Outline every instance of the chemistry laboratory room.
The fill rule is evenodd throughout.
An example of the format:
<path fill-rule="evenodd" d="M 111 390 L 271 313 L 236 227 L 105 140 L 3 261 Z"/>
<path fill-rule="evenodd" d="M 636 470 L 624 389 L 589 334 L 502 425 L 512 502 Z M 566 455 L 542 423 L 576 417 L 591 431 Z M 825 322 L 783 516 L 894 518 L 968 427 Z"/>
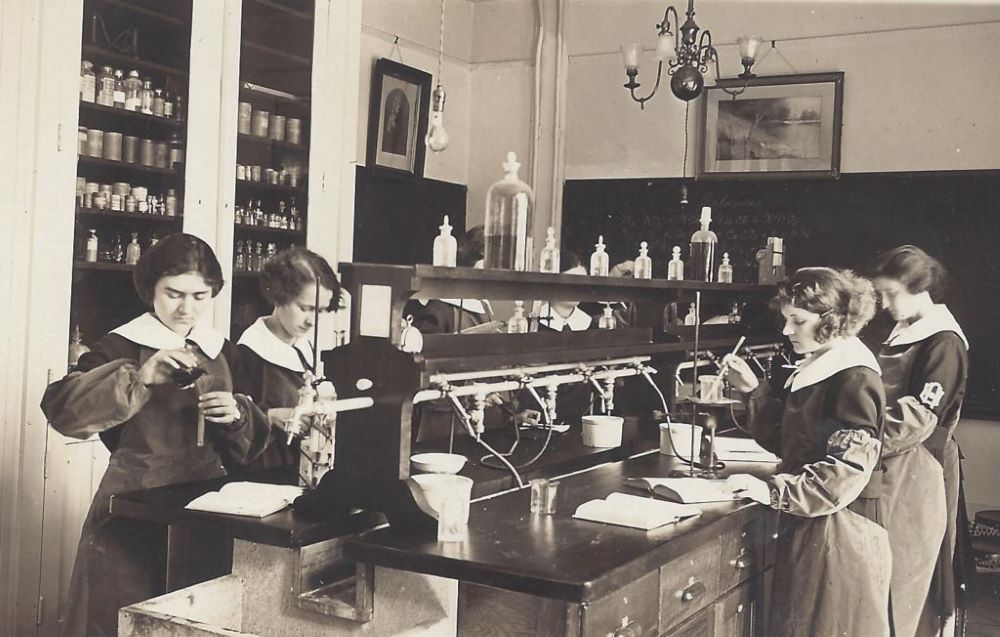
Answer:
<path fill-rule="evenodd" d="M 0 424 L 0 637 L 507 637 L 979 637 L 1000 635 L 1000 438 L 1000 0 L 4 0 L 0 6 L 0 116 L 13 136 L 0 146 L 0 163 L 12 172 L 3 192 Z"/>

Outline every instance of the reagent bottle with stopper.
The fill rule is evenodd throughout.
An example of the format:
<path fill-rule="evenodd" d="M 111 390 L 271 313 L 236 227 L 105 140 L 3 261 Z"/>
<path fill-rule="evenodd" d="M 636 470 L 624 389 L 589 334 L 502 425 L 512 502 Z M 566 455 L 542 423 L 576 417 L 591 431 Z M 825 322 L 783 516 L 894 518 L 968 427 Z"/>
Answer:
<path fill-rule="evenodd" d="M 672 258 L 668 264 L 667 280 L 684 280 L 684 263 L 680 257 L 681 251 L 680 246 L 674 246 L 672 250 Z"/>
<path fill-rule="evenodd" d="M 684 321 L 684 326 L 693 326 L 697 325 L 698 321 L 698 317 L 696 311 L 696 305 L 692 302 L 689 307 L 689 313 L 685 316 Z"/>
<path fill-rule="evenodd" d="M 440 234 L 434 239 L 433 248 L 433 266 L 456 267 L 457 249 L 457 242 L 454 236 L 451 235 L 452 227 L 449 223 L 449 216 L 445 215 L 441 226 L 439 226 Z"/>
<path fill-rule="evenodd" d="M 589 275 L 594 276 L 608 276 L 609 268 L 609 260 L 607 252 L 605 250 L 605 245 L 603 241 L 603 235 L 600 235 L 597 244 L 595 244 L 595 252 L 591 255 Z"/>
<path fill-rule="evenodd" d="M 704 281 L 709 282 L 714 281 L 715 276 L 714 257 L 718 240 L 716 234 L 708 228 L 711 222 L 711 208 L 706 206 L 701 210 L 700 229 L 692 235 L 690 246 L 690 271 L 692 280 Z"/>
<path fill-rule="evenodd" d="M 507 160 L 503 165 L 505 176 L 490 186 L 486 196 L 484 261 L 485 267 L 529 272 L 534 262 L 533 237 L 532 239 L 534 195 L 530 187 L 518 178 L 519 165 L 514 152 L 507 152 Z"/>
<path fill-rule="evenodd" d="M 507 325 L 507 333 L 514 334 L 520 334 L 527 333 L 529 325 L 527 319 L 524 315 L 523 300 L 514 300 L 514 313 Z"/>
<path fill-rule="evenodd" d="M 541 252 L 540 256 L 539 271 L 546 273 L 554 273 L 558 274 L 560 271 L 560 255 L 558 247 L 556 245 L 555 233 L 554 228 L 550 226 L 547 230 L 547 234 L 545 246 Z"/>
<path fill-rule="evenodd" d="M 733 270 L 730 261 L 728 252 L 723 253 L 723 259 L 718 271 L 718 277 L 717 281 L 720 283 L 733 283 Z"/>
<path fill-rule="evenodd" d="M 639 256 L 635 259 L 634 274 L 634 278 L 641 279 L 652 279 L 652 264 L 651 259 L 648 255 L 647 241 L 640 242 Z"/>

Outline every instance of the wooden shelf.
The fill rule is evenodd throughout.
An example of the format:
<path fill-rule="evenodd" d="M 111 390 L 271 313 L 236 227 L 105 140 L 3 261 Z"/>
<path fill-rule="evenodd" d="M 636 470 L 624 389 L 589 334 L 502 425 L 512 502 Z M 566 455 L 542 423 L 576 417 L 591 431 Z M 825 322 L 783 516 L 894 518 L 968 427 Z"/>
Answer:
<path fill-rule="evenodd" d="M 157 20 L 175 27 L 189 27 L 189 22 L 176 16 L 135 4 L 126 0 L 97 0 L 102 4 L 114 7 L 125 9 L 138 15 Z"/>
<path fill-rule="evenodd" d="M 309 21 L 313 20 L 313 16 L 305 12 L 297 10 L 279 3 L 268 0 L 249 0 L 254 4 L 281 12 L 294 17 Z"/>
<path fill-rule="evenodd" d="M 292 230 L 276 228 L 271 228 L 264 226 L 259 226 L 243 224 L 234 224 L 234 228 L 236 233 L 243 232 L 253 234 L 257 234 L 298 238 L 305 238 L 305 231 L 297 230 Z"/>
<path fill-rule="evenodd" d="M 186 122 L 156 116 L 135 111 L 131 111 L 120 108 L 109 107 L 104 105 L 81 101 L 80 106 L 81 120 L 85 114 L 99 115 L 103 118 L 112 117 L 126 121 L 144 124 L 149 124 L 182 131 Z"/>
<path fill-rule="evenodd" d="M 178 68 L 143 59 L 130 56 L 89 44 L 83 44 L 82 49 L 83 57 L 95 62 L 95 67 L 100 66 L 96 60 L 102 60 L 128 69 L 136 68 L 148 71 L 153 71 L 180 78 L 187 78 L 187 72 Z"/>
<path fill-rule="evenodd" d="M 308 152 L 308 145 L 300 144 L 293 144 L 286 141 L 274 140 L 269 138 L 243 134 L 238 134 L 238 142 L 243 142 L 280 150 L 304 153 Z"/>
<path fill-rule="evenodd" d="M 292 63 L 299 66 L 307 68 L 311 67 L 311 60 L 305 57 L 294 54 L 249 40 L 243 38 L 242 46 L 251 51 Z"/>
<path fill-rule="evenodd" d="M 183 219 L 182 215 L 169 216 L 165 215 L 142 213 L 136 213 L 113 211 L 105 209 L 85 208 L 78 207 L 75 214 L 80 217 L 138 220 L 139 221 L 164 224 L 180 223 Z"/>
<path fill-rule="evenodd" d="M 136 174 L 140 174 L 166 176 L 177 178 L 183 177 L 183 172 L 179 170 L 175 170 L 111 160 L 83 155 L 78 155 L 79 166 L 82 167 L 86 166 L 121 169 L 130 171 Z"/>
<path fill-rule="evenodd" d="M 289 186 L 268 184 L 263 182 L 258 182 L 247 180 L 236 180 L 237 191 L 244 190 L 251 190 L 261 192 L 288 193 L 293 195 L 304 196 L 306 193 L 306 189 L 300 186 L 296 187 Z"/>
<path fill-rule="evenodd" d="M 125 264 L 105 262 L 89 262 L 80 259 L 74 260 L 74 268 L 82 270 L 109 271 L 131 272 L 135 266 Z"/>

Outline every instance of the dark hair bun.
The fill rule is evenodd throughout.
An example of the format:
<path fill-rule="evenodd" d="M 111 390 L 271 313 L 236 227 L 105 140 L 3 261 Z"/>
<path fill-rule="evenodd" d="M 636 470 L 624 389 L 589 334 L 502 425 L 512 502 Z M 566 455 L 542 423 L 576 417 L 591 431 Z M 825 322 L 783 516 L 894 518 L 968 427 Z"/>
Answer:
<path fill-rule="evenodd" d="M 261 272 L 260 281 L 260 289 L 266 300 L 273 305 L 286 305 L 299 296 L 305 286 L 317 280 L 320 286 L 329 290 L 333 293 L 329 306 L 324 309 L 333 310 L 340 306 L 341 294 L 341 286 L 329 263 L 321 256 L 305 248 L 296 247 L 282 251 L 266 262 Z"/>
<path fill-rule="evenodd" d="M 873 278 L 885 278 L 898 281 L 904 285 L 911 294 L 918 294 L 925 291 L 937 302 L 941 301 L 946 291 L 947 273 L 943 265 L 920 248 L 913 245 L 903 245 L 882 254 L 877 258 L 872 274 Z"/>
<path fill-rule="evenodd" d="M 212 297 L 216 296 L 222 288 L 224 283 L 221 267 L 213 250 L 205 241 L 194 235 L 183 233 L 176 233 L 167 236 L 142 254 L 133 273 L 133 283 L 139 297 L 145 304 L 152 305 L 155 286 L 161 278 L 193 272 L 200 274 L 206 283 L 212 290 Z"/>

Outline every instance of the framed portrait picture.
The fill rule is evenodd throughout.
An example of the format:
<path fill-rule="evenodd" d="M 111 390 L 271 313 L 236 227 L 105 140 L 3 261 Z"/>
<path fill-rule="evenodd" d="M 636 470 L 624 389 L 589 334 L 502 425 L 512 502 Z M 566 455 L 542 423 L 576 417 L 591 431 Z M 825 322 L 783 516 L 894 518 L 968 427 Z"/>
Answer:
<path fill-rule="evenodd" d="M 374 65 L 370 103 L 366 163 L 368 167 L 417 176 L 423 176 L 426 148 L 424 142 L 428 121 L 431 87 L 431 74 L 385 58 L 379 58 Z"/>
<path fill-rule="evenodd" d="M 745 91 L 734 97 L 722 89 L 739 90 L 745 81 L 736 78 L 719 81 L 716 86 L 706 87 L 702 117 L 702 137 L 699 167 L 699 178 L 746 178 L 839 177 L 844 73 L 831 73 L 776 76 L 750 79 Z"/>

